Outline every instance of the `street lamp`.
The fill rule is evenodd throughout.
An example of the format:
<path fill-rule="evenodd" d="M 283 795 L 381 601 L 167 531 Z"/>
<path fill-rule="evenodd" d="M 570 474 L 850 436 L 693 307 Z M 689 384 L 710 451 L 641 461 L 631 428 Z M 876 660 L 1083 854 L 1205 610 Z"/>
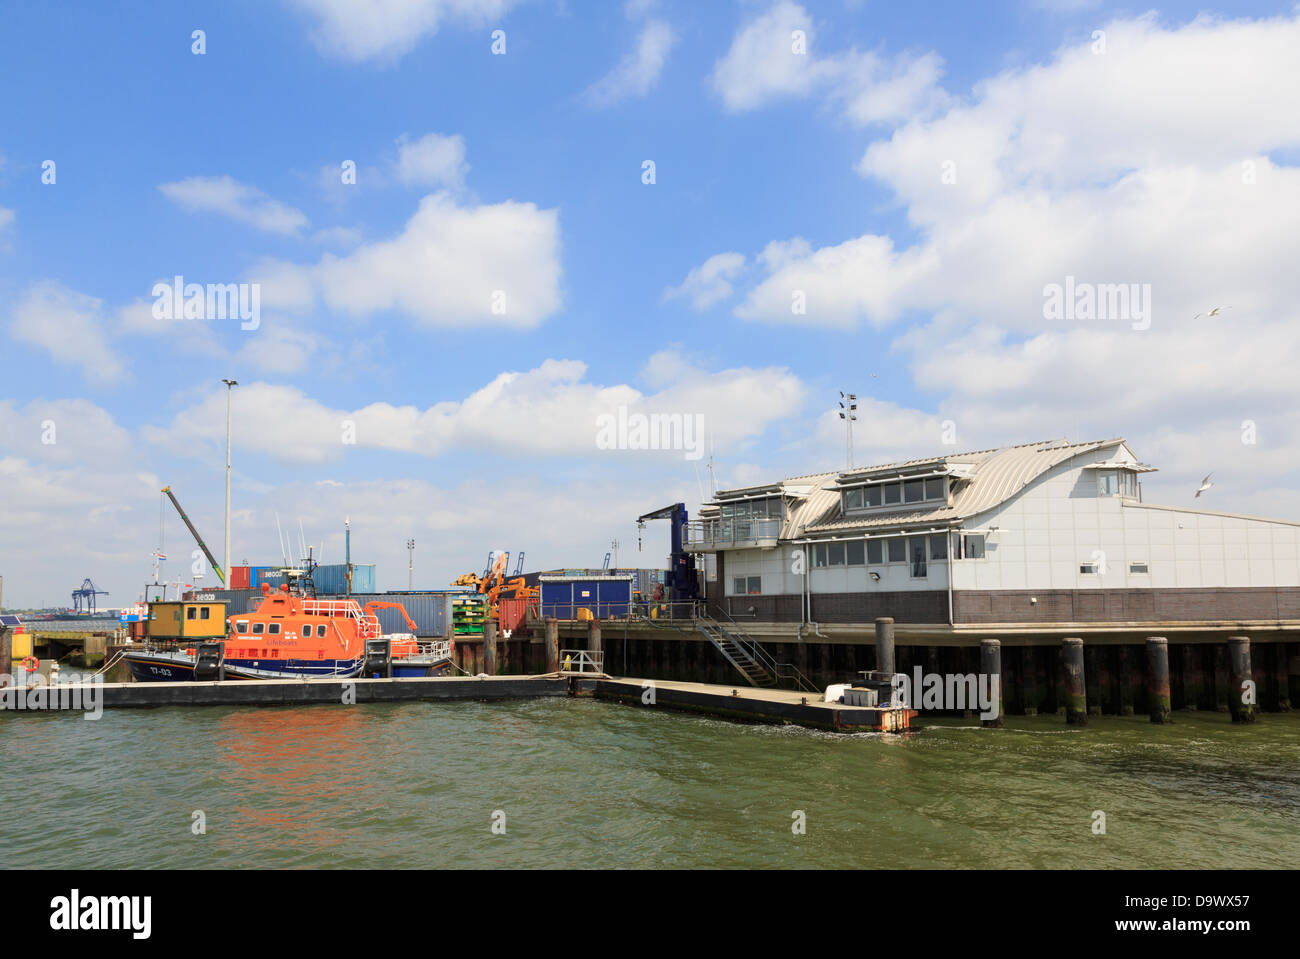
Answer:
<path fill-rule="evenodd" d="M 414 539 L 408 539 L 407 543 L 408 553 L 408 591 L 413 591 L 413 552 L 415 545 Z"/>
<path fill-rule="evenodd" d="M 225 480 L 225 521 L 224 554 L 225 574 L 229 586 L 231 547 L 230 517 L 231 497 L 230 487 L 231 475 L 231 394 L 233 386 L 238 385 L 234 379 L 221 379 L 227 387 L 226 475 Z"/>
<path fill-rule="evenodd" d="M 853 443 L 852 436 L 853 430 L 852 423 L 856 421 L 857 399 L 856 394 L 840 392 L 841 400 L 839 404 L 840 408 L 839 417 L 846 422 L 847 436 L 847 446 L 848 468 L 853 469 Z"/>

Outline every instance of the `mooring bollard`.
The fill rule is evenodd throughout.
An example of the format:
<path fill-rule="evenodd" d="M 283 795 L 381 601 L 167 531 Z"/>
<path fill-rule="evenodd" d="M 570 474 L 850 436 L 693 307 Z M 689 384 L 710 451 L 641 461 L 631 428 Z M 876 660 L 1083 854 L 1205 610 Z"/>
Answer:
<path fill-rule="evenodd" d="M 875 620 L 876 646 L 876 670 L 882 672 L 895 673 L 894 619 L 890 617 L 880 617 Z"/>
<path fill-rule="evenodd" d="M 498 623 L 489 619 L 485 624 L 483 633 L 484 665 L 483 671 L 490 676 L 495 676 L 497 672 L 497 645 Z"/>
<path fill-rule="evenodd" d="M 1065 702 L 1066 722 L 1071 725 L 1087 725 L 1087 704 L 1086 695 L 1083 640 L 1079 638 L 1065 638 L 1062 645 L 1063 661 L 1063 670 L 1065 682 Z"/>
<path fill-rule="evenodd" d="M 554 617 L 545 617 L 545 643 L 546 673 L 555 673 L 559 671 L 558 620 Z"/>
<path fill-rule="evenodd" d="M 1228 694 L 1229 712 L 1234 723 L 1253 723 L 1257 720 L 1256 697 L 1252 676 L 1250 641 L 1248 637 L 1234 636 L 1227 639 L 1229 653 L 1231 678 Z"/>
<path fill-rule="evenodd" d="M 999 639 L 986 639 L 981 641 L 980 650 L 980 673 L 987 677 L 988 688 L 992 691 L 996 681 L 996 696 L 993 705 L 997 712 L 995 718 L 981 720 L 982 727 L 999 728 L 1004 725 L 1003 692 L 1001 661 L 1001 644 Z"/>
<path fill-rule="evenodd" d="M 1161 724 L 1170 722 L 1171 705 L 1168 651 L 1167 639 L 1163 637 L 1148 637 L 1147 642 L 1147 690 L 1151 723 Z"/>

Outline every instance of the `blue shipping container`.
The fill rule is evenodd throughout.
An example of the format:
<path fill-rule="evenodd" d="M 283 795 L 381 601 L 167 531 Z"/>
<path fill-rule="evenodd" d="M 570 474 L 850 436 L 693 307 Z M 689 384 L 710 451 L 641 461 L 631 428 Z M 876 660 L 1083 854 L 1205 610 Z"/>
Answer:
<path fill-rule="evenodd" d="M 355 593 L 350 597 L 363 607 L 370 601 L 399 602 L 416 625 L 415 634 L 420 637 L 441 637 L 445 635 L 451 614 L 451 600 L 454 593 L 359 594 Z M 399 611 L 394 609 L 376 609 L 375 613 L 385 633 L 406 633 L 412 631 Z"/>
<path fill-rule="evenodd" d="M 344 594 L 348 592 L 346 575 L 347 564 L 319 565 L 313 573 L 313 580 L 318 594 Z M 353 576 L 351 590 L 353 594 L 364 593 L 368 594 L 376 591 L 375 565 L 353 564 L 352 569 Z"/>
<path fill-rule="evenodd" d="M 568 577 L 544 576 L 540 578 L 540 595 L 541 616 L 569 620 L 578 619 L 578 610 L 587 609 L 595 619 L 627 617 L 631 609 L 632 576 L 600 576 Z"/>

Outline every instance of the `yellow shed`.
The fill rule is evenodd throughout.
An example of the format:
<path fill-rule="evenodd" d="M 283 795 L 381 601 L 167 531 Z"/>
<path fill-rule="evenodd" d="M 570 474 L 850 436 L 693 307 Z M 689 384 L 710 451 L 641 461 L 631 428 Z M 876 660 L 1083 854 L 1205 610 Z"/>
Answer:
<path fill-rule="evenodd" d="M 149 604 L 149 616 L 146 622 L 146 637 L 159 640 L 178 639 L 205 639 L 224 638 L 227 632 L 226 613 L 227 604 L 223 602 L 178 602 L 154 602 Z"/>

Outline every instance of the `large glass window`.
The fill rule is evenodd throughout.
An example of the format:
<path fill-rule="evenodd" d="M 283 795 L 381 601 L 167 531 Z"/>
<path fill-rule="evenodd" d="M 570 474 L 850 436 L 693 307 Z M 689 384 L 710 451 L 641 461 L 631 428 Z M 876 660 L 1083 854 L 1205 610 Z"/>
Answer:
<path fill-rule="evenodd" d="M 927 574 L 927 561 L 928 545 L 926 537 L 916 537 L 908 540 L 911 561 L 911 577 L 916 578 L 925 578 Z"/>
<path fill-rule="evenodd" d="M 867 559 L 868 565 L 881 565 L 883 562 L 883 544 L 881 540 L 869 540 L 867 543 Z"/>
<path fill-rule="evenodd" d="M 930 551 L 930 558 L 934 560 L 946 559 L 948 555 L 948 537 L 946 533 L 944 534 L 932 534 L 929 539 Z"/>
<path fill-rule="evenodd" d="M 876 485 L 865 487 L 864 492 L 864 501 L 866 506 L 871 507 L 879 507 L 882 503 L 882 487 Z"/>
<path fill-rule="evenodd" d="M 924 480 L 909 480 L 904 483 L 904 499 L 906 503 L 914 503 L 921 502 L 924 498 Z"/>
<path fill-rule="evenodd" d="M 1119 493 L 1119 481 L 1117 473 L 1110 471 L 1104 471 L 1099 473 L 1099 488 L 1101 495 L 1115 495 Z"/>
<path fill-rule="evenodd" d="M 747 578 L 747 594 L 752 595 L 756 595 L 761 594 L 761 576 L 751 576 Z"/>
<path fill-rule="evenodd" d="M 747 577 L 734 577 L 734 593 L 737 595 L 744 595 L 747 589 Z"/>
<path fill-rule="evenodd" d="M 902 538 L 891 538 L 886 541 L 888 545 L 888 563 L 901 563 L 906 562 L 907 556 L 906 541 Z"/>
<path fill-rule="evenodd" d="M 813 564 L 815 568 L 824 568 L 827 564 L 827 549 L 825 545 L 818 545 L 813 548 Z"/>
<path fill-rule="evenodd" d="M 862 488 L 854 488 L 846 491 L 844 495 L 844 505 L 846 509 L 857 509 L 863 507 L 863 492 Z"/>
<path fill-rule="evenodd" d="M 860 566 L 864 565 L 865 555 L 865 543 L 860 540 L 846 543 L 847 559 L 847 565 L 852 566 Z"/>
<path fill-rule="evenodd" d="M 845 544 L 841 543 L 833 543 L 828 545 L 828 565 L 833 566 L 841 566 L 845 565 Z"/>
<path fill-rule="evenodd" d="M 970 534 L 963 537 L 963 558 L 968 559 L 981 559 L 985 557 L 985 536 L 982 534 Z"/>
<path fill-rule="evenodd" d="M 944 479 L 941 477 L 933 477 L 925 480 L 925 500 L 933 500 L 946 499 L 944 491 Z"/>
<path fill-rule="evenodd" d="M 901 502 L 902 496 L 902 485 L 898 483 L 892 483 L 884 486 L 884 501 L 886 505 L 897 504 Z"/>

